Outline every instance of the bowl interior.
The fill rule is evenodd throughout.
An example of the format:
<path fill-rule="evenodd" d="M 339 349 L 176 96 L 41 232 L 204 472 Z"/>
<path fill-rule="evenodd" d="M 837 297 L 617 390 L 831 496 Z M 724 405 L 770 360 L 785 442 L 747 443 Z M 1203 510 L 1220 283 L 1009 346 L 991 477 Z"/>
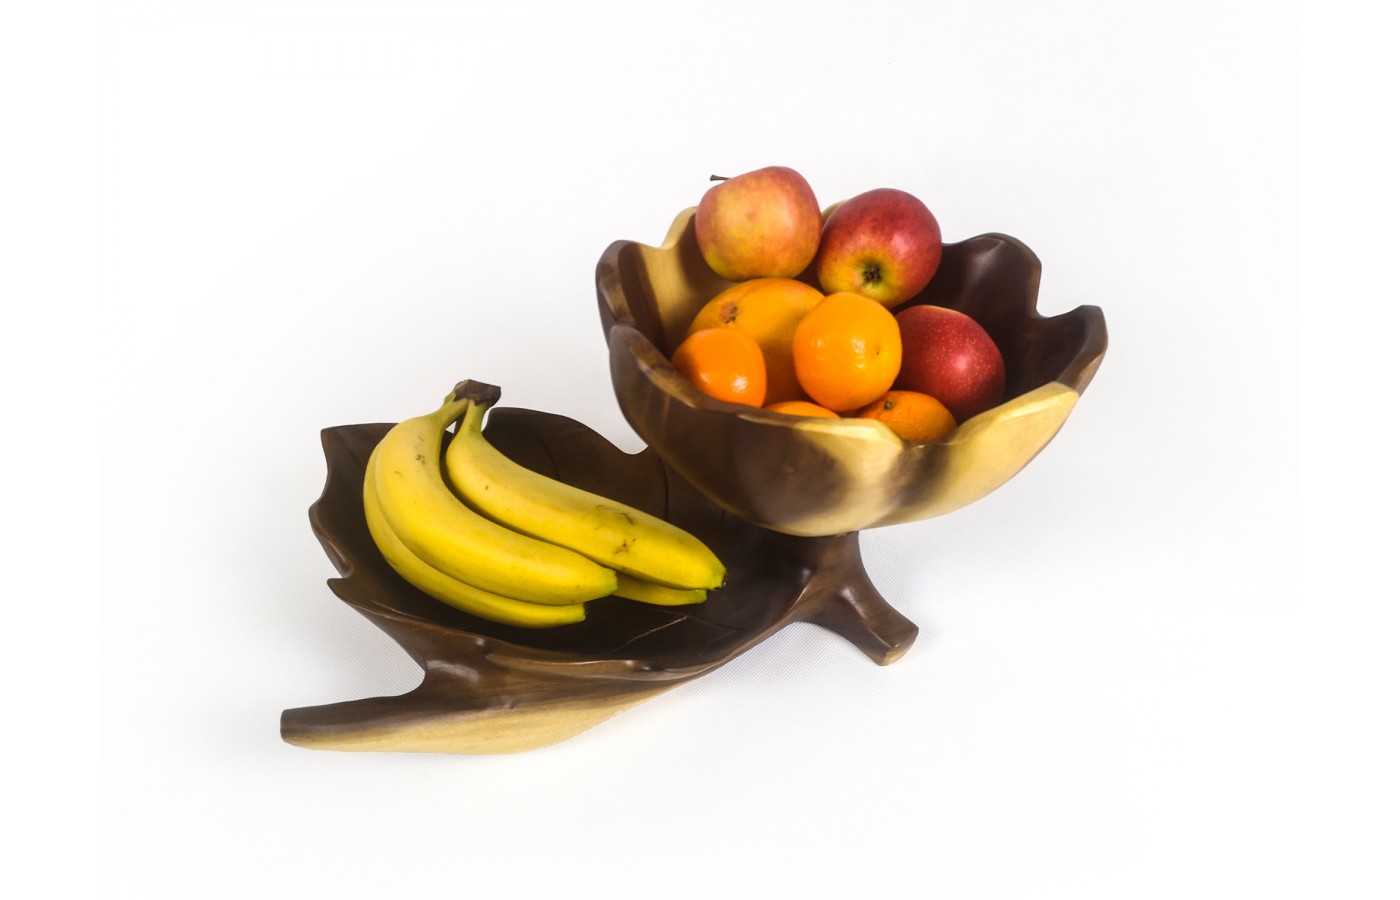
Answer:
<path fill-rule="evenodd" d="M 914 305 L 934 305 L 954 309 L 976 318 L 1001 350 L 1007 371 L 1005 401 L 1056 380 L 1081 392 L 1091 379 L 1107 346 L 1102 314 L 1097 307 L 1083 307 L 1061 316 L 1046 319 L 1035 310 L 1042 263 L 1024 243 L 1008 235 L 992 233 L 945 245 L 937 275 L 919 295 L 892 310 L 895 314 Z M 668 359 L 686 335 L 691 321 L 704 304 L 732 284 L 714 273 L 699 254 L 692 207 L 680 213 L 658 248 L 634 242 L 617 242 L 611 268 L 619 282 L 604 300 L 604 319 L 632 324 Z M 797 278 L 819 288 L 814 265 Z M 712 406 L 718 402 L 699 394 L 699 405 Z"/>
<path fill-rule="evenodd" d="M 944 306 L 969 314 L 986 329 L 1001 351 L 1006 365 L 1007 387 L 1002 404 L 966 421 L 942 441 L 909 445 L 880 423 L 857 419 L 827 420 L 801 419 L 713 400 L 685 380 L 667 360 L 701 306 L 729 285 L 706 266 L 695 239 L 694 210 L 685 210 L 675 221 L 660 247 L 620 240 L 606 250 L 597 269 L 599 310 L 611 349 L 614 389 L 624 415 L 650 447 L 716 504 L 745 520 L 792 535 L 832 534 L 944 514 L 978 499 L 1012 477 L 1052 439 L 1098 368 L 1108 340 L 1099 308 L 1087 306 L 1050 318 L 1035 311 L 1041 263 L 1023 243 L 1007 235 L 989 234 L 946 245 L 939 270 L 926 289 L 894 312 L 920 303 Z M 815 285 L 811 269 L 800 278 Z"/>

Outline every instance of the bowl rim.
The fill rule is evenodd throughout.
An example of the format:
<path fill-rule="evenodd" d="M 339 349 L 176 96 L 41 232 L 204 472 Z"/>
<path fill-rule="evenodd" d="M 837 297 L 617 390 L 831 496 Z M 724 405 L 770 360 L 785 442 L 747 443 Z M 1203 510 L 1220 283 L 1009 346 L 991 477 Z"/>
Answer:
<path fill-rule="evenodd" d="M 710 271 L 691 248 L 677 248 L 681 241 L 694 241 L 694 207 L 678 213 L 659 247 L 628 240 L 613 241 L 600 257 L 596 271 L 597 303 L 611 358 L 614 392 L 629 424 L 673 466 L 728 512 L 772 530 L 810 536 L 896 524 L 945 514 L 979 499 L 1010 480 L 1053 439 L 1098 369 L 1108 345 L 1103 310 L 1088 304 L 1048 317 L 1037 310 L 1041 262 L 1021 240 L 995 231 L 944 245 L 946 261 L 956 259 L 952 277 L 891 310 L 897 314 L 909 306 L 938 303 L 976 315 L 966 303 L 998 298 L 986 310 L 994 322 L 982 320 L 1006 354 L 1013 352 L 1022 372 L 1000 404 L 960 422 L 952 432 L 933 442 L 906 442 L 882 423 L 857 419 L 807 419 L 718 400 L 704 394 L 675 369 L 655 336 L 674 344 L 679 332 L 675 309 L 657 302 L 660 291 L 682 290 L 690 303 L 696 292 L 731 284 Z M 792 453 L 831 452 L 843 472 L 838 483 L 851 501 L 803 503 L 790 485 L 786 500 L 768 496 L 750 476 L 731 487 L 713 460 L 685 448 L 711 425 L 747 439 L 773 429 Z M 670 436 L 685 435 L 685 444 L 674 446 Z M 1019 345 L 1009 350 L 1006 338 Z"/>
<path fill-rule="evenodd" d="M 676 214 L 661 243 L 654 246 L 627 239 L 613 241 L 604 251 L 594 271 L 597 299 L 605 337 L 611 343 L 615 327 L 631 328 L 654 351 L 657 370 L 675 372 L 676 378 L 667 378 L 663 390 L 694 410 L 732 413 L 777 425 L 813 427 L 838 435 L 859 435 L 858 429 L 872 427 L 879 434 L 906 447 L 957 442 L 958 432 L 1029 392 L 1007 397 L 998 405 L 958 423 L 954 431 L 933 442 L 907 442 L 881 421 L 846 417 L 835 419 L 795 416 L 709 397 L 678 373 L 663 348 L 648 336 L 626 299 L 629 295 L 623 284 L 623 255 L 635 252 L 670 252 L 693 231 L 697 207 L 691 206 Z M 1054 377 L 1040 386 L 1058 382 L 1081 396 L 1094 377 L 1106 353 L 1108 341 L 1106 321 L 1101 307 L 1086 303 L 1050 317 L 1040 313 L 1036 304 L 1043 263 L 1024 241 L 1002 232 L 987 232 L 954 242 L 944 242 L 944 252 L 953 247 L 993 252 L 996 246 L 1008 247 L 1030 263 L 1028 318 L 1037 322 L 1055 319 L 1081 319 L 1085 336 L 1080 348 Z M 918 304 L 914 301 L 892 308 L 892 313 Z M 846 200 L 839 200 L 825 209 L 824 217 Z"/>

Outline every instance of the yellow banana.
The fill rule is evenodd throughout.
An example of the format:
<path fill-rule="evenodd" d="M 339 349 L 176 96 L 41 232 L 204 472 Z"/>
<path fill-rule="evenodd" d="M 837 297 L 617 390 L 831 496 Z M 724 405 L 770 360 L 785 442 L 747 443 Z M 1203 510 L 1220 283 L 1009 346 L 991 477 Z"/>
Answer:
<path fill-rule="evenodd" d="M 605 567 L 658 585 L 685 590 L 714 588 L 721 584 L 726 568 L 699 539 L 668 522 L 631 507 L 534 472 L 511 460 L 488 443 L 481 431 L 486 410 L 499 398 L 499 388 L 468 380 L 457 393 L 467 399 L 464 416 L 448 446 L 444 462 L 447 480 L 460 498 L 483 515 L 516 531 L 569 548 Z"/>
<path fill-rule="evenodd" d="M 390 566 L 407 581 L 425 593 L 442 602 L 485 619 L 523 627 L 547 627 L 575 623 L 585 618 L 585 604 L 547 605 L 527 602 L 497 595 L 461 582 L 430 566 L 411 552 L 398 538 L 385 520 L 380 504 L 373 475 L 378 456 L 377 447 L 371 454 L 364 483 L 363 496 L 366 519 L 371 536 Z"/>
<path fill-rule="evenodd" d="M 436 412 L 406 420 L 393 427 L 378 445 L 376 465 L 367 476 L 375 478 L 375 490 L 387 525 L 413 555 L 444 574 L 480 589 L 534 603 L 573 604 L 612 594 L 617 585 L 614 572 L 567 548 L 518 533 L 494 522 L 468 508 L 453 493 L 442 478 L 441 451 L 446 426 L 465 411 L 470 403 L 455 390 Z"/>
<path fill-rule="evenodd" d="M 703 602 L 707 597 L 707 591 L 703 589 L 680 589 L 667 587 L 650 582 L 619 572 L 616 596 L 654 605 L 669 606 L 691 605 Z"/>

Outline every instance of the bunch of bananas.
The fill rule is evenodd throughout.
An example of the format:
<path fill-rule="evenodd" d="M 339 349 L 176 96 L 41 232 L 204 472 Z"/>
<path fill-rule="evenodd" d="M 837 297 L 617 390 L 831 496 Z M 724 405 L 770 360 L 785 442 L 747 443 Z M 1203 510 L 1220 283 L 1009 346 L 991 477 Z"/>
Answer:
<path fill-rule="evenodd" d="M 399 423 L 375 446 L 368 463 L 363 491 L 366 520 L 373 540 L 391 566 L 407 581 L 436 599 L 486 619 L 523 627 L 546 627 L 582 621 L 586 601 L 613 595 L 661 606 L 699 603 L 723 581 L 725 570 L 720 560 L 696 537 L 657 517 L 526 469 L 496 450 L 481 433 L 486 411 L 500 398 L 499 388 L 473 381 L 459 383 L 437 411 Z M 459 424 L 448 441 L 447 427 L 456 420 Z"/>

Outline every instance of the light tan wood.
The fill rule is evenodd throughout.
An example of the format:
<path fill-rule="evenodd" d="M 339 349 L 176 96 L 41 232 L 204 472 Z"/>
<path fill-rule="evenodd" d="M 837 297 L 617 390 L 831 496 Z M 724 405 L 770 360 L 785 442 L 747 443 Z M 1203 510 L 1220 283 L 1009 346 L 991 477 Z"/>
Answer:
<path fill-rule="evenodd" d="M 1108 342 L 1101 312 L 1090 306 L 1048 319 L 1034 310 L 1041 265 L 1023 244 L 1001 234 L 945 245 L 942 266 L 927 290 L 913 301 L 957 308 L 979 320 L 1003 350 L 1009 387 L 1003 404 L 967 421 L 942 441 L 908 445 L 876 421 L 807 420 L 715 402 L 695 390 L 666 360 L 700 306 L 728 285 L 705 266 L 694 243 L 693 210 L 680 214 L 660 248 L 619 241 L 605 251 L 597 271 L 597 293 L 616 395 L 625 415 L 649 446 L 640 454 L 626 455 L 576 421 L 524 410 L 495 409 L 486 427 L 487 438 L 520 464 L 675 522 L 704 540 L 726 564 L 730 576 L 703 603 L 662 608 L 613 597 L 590 602 L 585 622 L 548 629 L 517 629 L 482 620 L 429 598 L 399 577 L 380 555 L 368 533 L 360 500 L 366 460 L 389 425 L 344 426 L 323 431 L 328 470 L 326 489 L 311 511 L 313 528 L 342 576 L 330 582 L 336 594 L 392 637 L 424 668 L 424 682 L 409 694 L 285 710 L 281 730 L 287 742 L 314 749 L 510 754 L 566 740 L 649 697 L 720 667 L 794 621 L 814 622 L 845 637 L 874 661 L 888 665 L 909 650 L 918 628 L 881 598 L 860 562 L 859 529 L 945 514 L 977 500 L 1015 476 L 1057 433 L 1099 366 Z"/>
<path fill-rule="evenodd" d="M 598 270 L 599 307 L 609 339 L 614 390 L 626 419 L 648 445 L 714 503 L 742 519 L 782 533 L 803 536 L 831 535 L 947 514 L 987 495 L 1021 471 L 1061 429 L 1106 351 L 1107 335 L 1100 310 L 1088 306 L 1048 319 L 1035 311 L 1041 264 L 1024 244 L 1004 235 L 988 235 L 945 246 L 941 267 L 926 291 L 899 309 L 919 304 L 946 306 L 969 314 L 988 330 L 1006 358 L 1008 387 L 1003 403 L 965 422 L 941 441 L 911 445 L 880 423 L 858 419 L 806 420 L 714 400 L 693 387 L 668 361 L 698 309 L 730 284 L 707 269 L 695 240 L 693 210 L 679 214 L 659 248 L 618 241 L 605 253 Z"/>
<path fill-rule="evenodd" d="M 667 689 L 663 687 L 652 690 L 632 692 L 623 696 L 607 695 L 584 700 L 531 705 L 457 708 L 446 698 L 434 708 L 415 703 L 413 698 L 379 698 L 319 708 L 315 718 L 307 711 L 291 710 L 282 735 L 288 743 L 316 750 L 416 752 L 483 755 L 516 753 L 551 745 L 571 738 Z"/>
<path fill-rule="evenodd" d="M 524 410 L 495 409 L 484 433 L 501 451 L 529 468 L 673 521 L 701 539 L 718 554 L 729 570 L 725 583 L 696 605 L 657 606 L 614 597 L 589 602 L 585 622 L 548 629 L 515 628 L 483 620 L 432 599 L 401 578 L 379 553 L 369 533 L 360 497 L 366 462 L 388 424 L 342 426 L 322 432 L 328 468 L 326 489 L 311 510 L 312 527 L 342 576 L 329 582 L 335 594 L 396 640 L 425 671 L 424 683 L 408 694 L 289 709 L 282 715 L 281 730 L 287 742 L 312 749 L 465 753 L 510 753 L 548 745 L 571 737 L 656 694 L 718 668 L 794 621 L 812 621 L 844 636 L 877 662 L 890 663 L 908 649 L 918 629 L 881 599 L 863 572 L 856 533 L 821 539 L 793 539 L 729 517 L 667 469 L 652 450 L 627 455 L 572 419 Z"/>

